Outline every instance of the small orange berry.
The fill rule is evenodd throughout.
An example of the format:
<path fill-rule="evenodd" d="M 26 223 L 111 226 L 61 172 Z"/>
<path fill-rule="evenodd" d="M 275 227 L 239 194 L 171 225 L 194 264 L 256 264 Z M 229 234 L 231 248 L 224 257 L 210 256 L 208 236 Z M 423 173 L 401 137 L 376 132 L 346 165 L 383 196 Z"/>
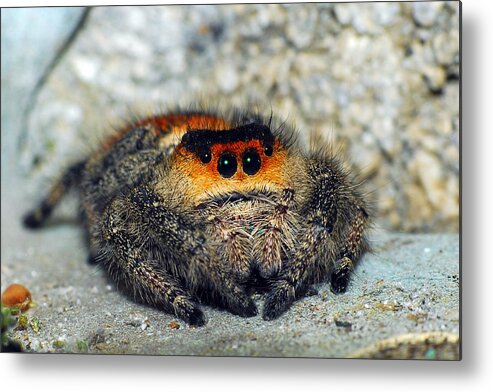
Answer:
<path fill-rule="evenodd" d="M 13 307 L 17 308 L 21 311 L 25 311 L 29 309 L 32 299 L 31 294 L 27 288 L 22 285 L 18 284 L 12 284 L 5 289 L 2 295 L 1 301 L 3 306 L 9 307 Z"/>

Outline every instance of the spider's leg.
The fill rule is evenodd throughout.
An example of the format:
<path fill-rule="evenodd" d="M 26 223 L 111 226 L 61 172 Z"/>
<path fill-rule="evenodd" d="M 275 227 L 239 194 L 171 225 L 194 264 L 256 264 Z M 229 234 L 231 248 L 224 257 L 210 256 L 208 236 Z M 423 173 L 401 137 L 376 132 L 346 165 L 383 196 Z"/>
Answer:
<path fill-rule="evenodd" d="M 313 180 L 311 192 L 305 204 L 301 209 L 301 215 L 306 218 L 307 225 L 289 262 L 285 263 L 280 273 L 273 282 L 272 287 L 266 298 L 263 313 L 263 318 L 268 320 L 277 318 L 290 307 L 295 300 L 305 295 L 312 283 L 323 281 L 332 272 L 331 280 L 337 289 L 346 288 L 353 265 L 360 257 L 367 247 L 363 234 L 368 222 L 368 217 L 363 207 L 365 203 L 336 163 L 330 159 L 315 159 L 311 162 L 310 176 Z"/>
<path fill-rule="evenodd" d="M 24 216 L 23 221 L 24 226 L 31 228 L 37 228 L 43 225 L 48 218 L 55 207 L 72 186 L 76 185 L 79 182 L 86 163 L 86 161 L 81 161 L 72 165 L 68 169 L 50 190 L 48 194 L 41 202 L 39 206 Z"/>
<path fill-rule="evenodd" d="M 101 213 L 114 196 L 132 188 L 144 181 L 149 181 L 155 172 L 156 165 L 164 161 L 166 155 L 155 147 L 156 138 L 153 130 L 145 128 L 136 128 L 131 130 L 119 140 L 113 144 L 111 148 L 95 159 L 90 160 L 87 165 L 81 185 L 84 195 L 84 202 L 90 204 L 96 213 Z"/>
<path fill-rule="evenodd" d="M 282 269 L 283 260 L 286 256 L 286 249 L 294 249 L 298 233 L 297 222 L 297 218 L 292 209 L 294 196 L 294 189 L 286 188 L 282 193 L 281 197 L 277 200 L 273 209 L 264 219 L 265 223 L 260 228 L 257 235 L 258 237 L 254 244 L 253 252 L 258 264 L 258 270 L 262 278 L 270 278 L 276 275 Z"/>
<path fill-rule="evenodd" d="M 359 259 L 363 250 L 367 248 L 363 235 L 366 226 L 368 222 L 368 213 L 362 208 L 358 206 L 358 211 L 351 224 L 344 235 L 343 244 L 343 249 L 335 263 L 330 278 L 331 290 L 335 293 L 342 293 L 346 291 L 351 274 L 354 268 L 355 261 Z"/>
<path fill-rule="evenodd" d="M 233 313 L 245 317 L 257 315 L 257 308 L 253 301 L 233 278 L 230 269 L 223 261 L 217 251 L 218 244 L 206 236 L 206 232 L 200 223 L 188 216 L 167 207 L 157 194 L 148 187 L 141 186 L 133 189 L 130 195 L 131 202 L 149 222 L 149 228 L 159 240 L 163 249 L 167 249 L 170 262 L 169 267 L 175 270 L 191 287 L 192 291 L 203 291 L 212 292 L 212 296 L 216 298 L 217 302 L 223 305 Z"/>
<path fill-rule="evenodd" d="M 105 209 L 102 219 L 102 233 L 103 240 L 102 259 L 111 276 L 119 283 L 123 283 L 127 288 L 132 289 L 135 296 L 149 303 L 162 308 L 173 313 L 190 324 L 200 326 L 205 324 L 205 318 L 199 306 L 193 301 L 191 296 L 178 279 L 167 271 L 163 266 L 154 250 L 155 245 L 152 238 L 145 233 L 145 228 L 139 218 L 132 210 L 132 205 L 124 198 L 115 198 L 111 204 Z"/>
<path fill-rule="evenodd" d="M 308 293 L 312 292 L 310 277 L 312 276 L 312 272 L 316 267 L 315 263 L 320 250 L 319 246 L 321 245 L 328 234 L 316 227 L 311 227 L 304 233 L 303 240 L 299 245 L 299 248 L 295 251 L 292 259 L 289 263 L 285 263 L 279 275 L 273 281 L 271 288 L 266 297 L 263 312 L 263 319 L 270 320 L 277 318 L 289 308 L 295 300 L 300 299 Z"/>
<path fill-rule="evenodd" d="M 82 202 L 85 221 L 88 233 L 89 257 L 89 262 L 98 262 L 100 243 L 99 218 L 104 210 L 114 197 L 127 191 L 143 181 L 148 181 L 154 175 L 157 165 L 163 164 L 165 157 L 164 153 L 155 148 L 155 134 L 152 129 L 144 128 L 136 128 L 130 130 L 120 139 L 115 142 L 108 151 L 99 153 L 99 155 L 89 161 L 86 166 L 81 183 L 83 198 Z"/>

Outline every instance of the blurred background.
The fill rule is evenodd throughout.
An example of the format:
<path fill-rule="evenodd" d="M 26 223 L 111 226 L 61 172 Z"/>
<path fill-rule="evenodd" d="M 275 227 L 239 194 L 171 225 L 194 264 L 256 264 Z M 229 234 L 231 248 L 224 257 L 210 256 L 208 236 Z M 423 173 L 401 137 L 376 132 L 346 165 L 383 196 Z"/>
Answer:
<path fill-rule="evenodd" d="M 18 199 L 36 201 L 65 167 L 95 147 L 102 136 L 133 114 L 145 114 L 179 105 L 185 107 L 198 101 L 208 104 L 243 106 L 254 101 L 268 116 L 271 112 L 299 129 L 305 141 L 313 130 L 324 134 L 356 170 L 368 178 L 366 186 L 377 202 L 379 226 L 391 230 L 414 232 L 459 232 L 459 2 L 445 2 L 224 5 L 2 9 L 1 131 L 2 141 L 2 229 L 11 215 L 3 212 L 15 208 Z"/>

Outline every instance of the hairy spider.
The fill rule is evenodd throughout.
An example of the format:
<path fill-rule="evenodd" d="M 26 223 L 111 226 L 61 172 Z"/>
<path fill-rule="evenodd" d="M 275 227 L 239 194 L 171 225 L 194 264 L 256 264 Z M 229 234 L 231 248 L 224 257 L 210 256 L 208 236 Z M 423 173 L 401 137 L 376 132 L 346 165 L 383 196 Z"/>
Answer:
<path fill-rule="evenodd" d="M 232 112 L 224 117 L 208 111 L 167 113 L 136 121 L 108 138 L 94 155 L 70 167 L 37 208 L 24 218 L 25 225 L 32 228 L 40 226 L 70 187 L 77 186 L 82 196 L 82 205 L 88 232 L 90 257 L 104 265 L 113 279 L 128 289 L 137 298 L 175 315 L 192 325 L 202 326 L 206 321 L 199 302 L 218 306 L 243 317 L 256 316 L 257 308 L 250 296 L 255 290 L 266 294 L 262 317 L 266 320 L 275 319 L 288 309 L 294 301 L 312 292 L 312 285 L 329 279 L 333 293 L 345 292 L 355 264 L 369 247 L 365 235 L 369 225 L 368 204 L 358 186 L 326 147 L 304 150 L 292 138 L 293 132 L 284 126 L 272 127 L 272 117 L 267 120 L 257 114 Z"/>

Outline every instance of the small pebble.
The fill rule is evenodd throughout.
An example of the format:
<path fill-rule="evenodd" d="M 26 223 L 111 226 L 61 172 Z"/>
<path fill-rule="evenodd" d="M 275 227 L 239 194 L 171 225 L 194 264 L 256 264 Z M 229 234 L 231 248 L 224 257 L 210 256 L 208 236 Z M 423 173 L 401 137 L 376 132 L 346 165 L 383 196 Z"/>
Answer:
<path fill-rule="evenodd" d="M 178 329 L 180 328 L 180 324 L 179 323 L 175 321 L 171 321 L 168 325 L 169 328 L 172 329 Z"/>
<path fill-rule="evenodd" d="M 28 319 L 26 315 L 20 315 L 18 319 L 17 326 L 16 328 L 19 330 L 26 330 L 28 325 Z"/>
<path fill-rule="evenodd" d="M 5 289 L 2 295 L 2 304 L 7 307 L 14 307 L 18 309 L 23 312 L 29 309 L 32 299 L 31 293 L 27 288 L 20 284 L 12 284 Z"/>
<path fill-rule="evenodd" d="M 413 4 L 413 8 L 412 10 L 414 19 L 419 25 L 428 27 L 433 25 L 437 17 L 443 6 L 443 2 L 417 2 Z"/>

